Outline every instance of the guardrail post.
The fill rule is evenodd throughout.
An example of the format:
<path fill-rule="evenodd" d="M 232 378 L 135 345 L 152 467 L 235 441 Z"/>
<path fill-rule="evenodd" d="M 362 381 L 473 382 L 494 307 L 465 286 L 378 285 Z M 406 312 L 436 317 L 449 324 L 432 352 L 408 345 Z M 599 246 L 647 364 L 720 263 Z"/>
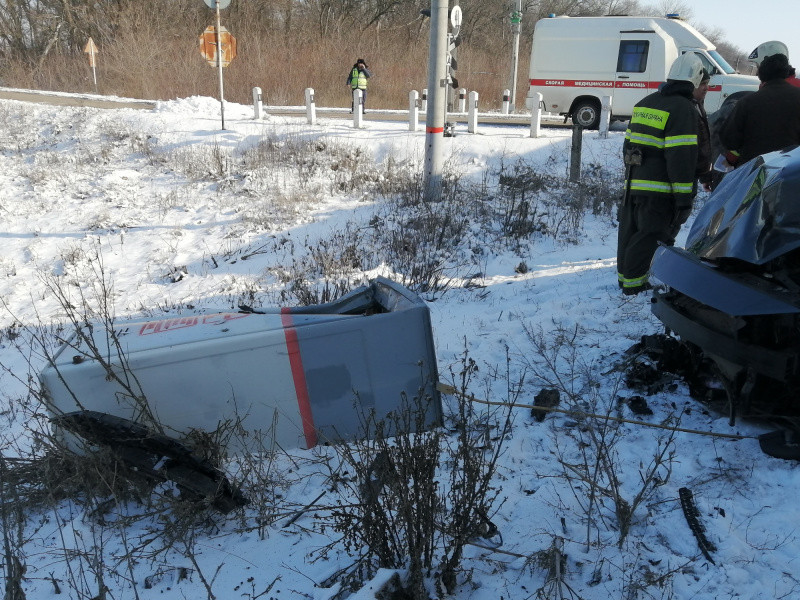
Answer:
<path fill-rule="evenodd" d="M 503 93 L 503 99 L 502 110 L 503 114 L 509 115 L 510 109 L 510 89 L 505 89 Z"/>
<path fill-rule="evenodd" d="M 468 125 L 468 133 L 476 133 L 478 124 L 478 98 L 479 96 L 477 91 L 473 91 L 469 93 L 469 102 Z"/>
<path fill-rule="evenodd" d="M 308 123 L 312 125 L 316 124 L 316 111 L 314 95 L 314 88 L 306 88 L 305 92 L 306 108 L 307 119 Z"/>
<path fill-rule="evenodd" d="M 353 89 L 353 128 L 361 128 L 363 123 L 363 99 L 362 90 L 358 89 Z"/>
<path fill-rule="evenodd" d="M 581 160 L 583 132 L 583 127 L 577 125 L 573 125 L 572 140 L 570 155 L 570 182 L 577 182 L 580 180 L 581 170 Z"/>
<path fill-rule="evenodd" d="M 531 118 L 530 137 L 537 138 L 541 136 L 541 121 L 542 111 L 543 95 L 537 92 L 533 96 L 533 104 L 531 112 Z"/>
<path fill-rule="evenodd" d="M 422 92 L 422 104 L 421 108 L 422 112 L 423 112 L 427 113 L 427 109 L 428 91 L 426 87 Z"/>
<path fill-rule="evenodd" d="M 466 98 L 467 90 L 464 88 L 459 88 L 459 112 L 463 113 L 466 112 Z"/>
<path fill-rule="evenodd" d="M 416 90 L 412 90 L 409 94 L 409 131 L 414 132 L 418 130 L 419 114 L 419 94 Z"/>
<path fill-rule="evenodd" d="M 599 138 L 607 138 L 610 126 L 612 103 L 612 97 L 607 95 L 602 97 L 602 104 L 599 128 Z"/>
<path fill-rule="evenodd" d="M 262 103 L 262 91 L 260 87 L 254 87 L 252 91 L 254 111 L 254 120 L 260 120 L 262 117 L 263 104 Z"/>

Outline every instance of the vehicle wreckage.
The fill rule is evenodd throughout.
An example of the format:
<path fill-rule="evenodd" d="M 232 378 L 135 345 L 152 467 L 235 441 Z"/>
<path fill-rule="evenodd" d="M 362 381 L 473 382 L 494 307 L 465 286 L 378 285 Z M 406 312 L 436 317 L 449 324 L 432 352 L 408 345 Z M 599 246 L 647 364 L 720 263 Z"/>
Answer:
<path fill-rule="evenodd" d="M 389 425 L 417 429 L 442 423 L 441 401 L 436 386 L 438 377 L 429 311 L 423 299 L 388 279 L 378 278 L 329 304 L 256 311 L 243 306 L 239 312 L 194 312 L 161 319 L 92 324 L 81 327 L 67 339 L 40 374 L 43 396 L 57 435 L 73 450 L 86 451 L 99 446 L 109 448 L 138 470 L 148 469 L 168 480 L 170 472 L 191 469 L 203 476 L 206 486 L 216 481 L 229 498 L 222 506 L 240 505 L 241 498 L 206 464 L 193 457 L 184 441 L 195 432 L 214 433 L 227 426 L 224 451 L 234 454 L 265 451 L 275 448 L 307 448 L 366 435 L 365 424 L 369 419 L 380 420 L 401 410 L 415 413 L 404 421 L 393 419 Z"/>
<path fill-rule="evenodd" d="M 739 416 L 778 417 L 788 428 L 782 432 L 761 437 L 762 449 L 769 454 L 800 460 L 800 284 L 800 147 L 759 156 L 727 175 L 699 212 L 687 237 L 686 248 L 660 246 L 651 263 L 652 312 L 667 328 L 684 342 L 696 348 L 712 362 L 717 375 L 726 390 L 731 424 Z"/>

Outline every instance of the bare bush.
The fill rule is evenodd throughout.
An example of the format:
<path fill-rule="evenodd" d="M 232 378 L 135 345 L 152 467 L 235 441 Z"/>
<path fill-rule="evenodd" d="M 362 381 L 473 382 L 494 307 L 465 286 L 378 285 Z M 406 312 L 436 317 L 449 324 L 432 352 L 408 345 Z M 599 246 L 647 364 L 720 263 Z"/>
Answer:
<path fill-rule="evenodd" d="M 336 446 L 335 450 L 351 477 L 337 477 L 336 491 L 341 499 L 328 518 L 321 521 L 323 530 L 331 529 L 341 537 L 333 543 L 342 545 L 356 560 L 352 565 L 340 573 L 345 591 L 356 589 L 379 568 L 399 569 L 405 573 L 404 585 L 413 598 L 426 598 L 433 594 L 451 593 L 457 585 L 465 546 L 479 539 L 496 535 L 497 531 L 490 519 L 498 508 L 499 488 L 493 483 L 498 460 L 511 427 L 510 412 L 479 412 L 470 403 L 465 392 L 476 370 L 475 363 L 465 356 L 459 382 L 458 409 L 453 418 L 452 435 L 439 428 L 426 430 L 426 416 L 429 412 L 431 399 L 422 395 L 403 399 L 399 408 L 385 419 L 377 420 L 374 413 L 362 414 L 363 435 L 352 444 Z"/>

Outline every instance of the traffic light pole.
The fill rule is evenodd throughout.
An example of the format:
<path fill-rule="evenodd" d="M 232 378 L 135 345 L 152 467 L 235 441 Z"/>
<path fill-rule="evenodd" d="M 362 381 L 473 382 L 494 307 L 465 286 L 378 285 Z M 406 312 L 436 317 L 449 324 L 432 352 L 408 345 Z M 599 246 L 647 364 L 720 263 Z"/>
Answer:
<path fill-rule="evenodd" d="M 221 0 L 215 0 L 216 20 L 216 53 L 218 70 L 221 113 L 221 129 L 225 131 L 224 100 L 223 71 L 223 59 L 221 37 L 220 1 Z"/>
<path fill-rule="evenodd" d="M 446 71 L 446 59 L 448 12 L 448 0 L 431 0 L 431 24 L 428 69 L 428 107 L 426 115 L 426 141 L 424 183 L 424 200 L 435 201 L 440 199 L 442 188 L 442 174 L 443 162 L 442 151 L 445 116 L 447 80 Z"/>

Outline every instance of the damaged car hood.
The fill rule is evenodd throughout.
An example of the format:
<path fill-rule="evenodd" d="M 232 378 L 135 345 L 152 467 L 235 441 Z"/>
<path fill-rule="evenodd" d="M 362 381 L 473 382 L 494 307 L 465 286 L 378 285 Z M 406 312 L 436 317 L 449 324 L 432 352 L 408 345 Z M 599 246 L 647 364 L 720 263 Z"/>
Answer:
<path fill-rule="evenodd" d="M 756 265 L 762 265 L 800 247 L 800 146 L 789 150 L 777 151 L 757 157 L 727 175 L 698 214 L 687 238 L 686 249 L 703 259 L 735 258 Z"/>

